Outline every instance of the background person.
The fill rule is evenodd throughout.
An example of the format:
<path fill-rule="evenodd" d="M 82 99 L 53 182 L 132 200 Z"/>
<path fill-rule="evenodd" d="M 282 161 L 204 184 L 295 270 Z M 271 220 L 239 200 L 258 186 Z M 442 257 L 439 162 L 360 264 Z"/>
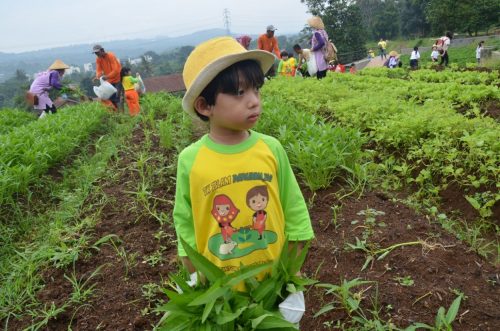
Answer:
<path fill-rule="evenodd" d="M 379 49 L 380 57 L 381 55 L 381 60 L 385 59 L 383 58 L 387 59 L 386 49 L 387 45 L 387 41 L 386 41 L 382 38 L 380 38 L 380 40 L 377 45 L 378 45 Z"/>
<path fill-rule="evenodd" d="M 395 51 L 394 50 L 389 53 L 389 58 L 387 61 L 387 67 L 392 69 L 397 67 L 399 63 L 399 54 Z"/>
<path fill-rule="evenodd" d="M 274 35 L 277 29 L 272 25 L 268 25 L 266 28 L 266 33 L 259 36 L 257 43 L 257 47 L 259 50 L 263 50 L 274 54 L 279 61 L 280 57 L 280 52 L 277 38 Z M 274 64 L 266 74 L 266 77 L 274 77 L 276 74 L 276 69 Z"/>
<path fill-rule="evenodd" d="M 313 34 L 311 38 L 311 55 L 315 57 L 318 72 L 316 74 L 317 79 L 321 79 L 326 77 L 326 73 L 328 68 L 328 64 L 325 58 L 326 47 L 326 43 L 328 40 L 328 35 L 324 29 L 324 25 L 322 19 L 318 16 L 314 16 L 309 18 L 307 22 L 312 29 L 313 27 Z"/>
<path fill-rule="evenodd" d="M 135 84 L 140 82 L 139 78 L 132 77 L 130 68 L 126 67 L 123 67 L 120 74 L 121 78 L 121 83 L 123 87 L 126 101 L 129 111 L 130 116 L 135 116 L 139 114 L 140 110 L 139 95 L 135 88 Z"/>
<path fill-rule="evenodd" d="M 350 65 L 349 72 L 349 73 L 354 74 L 357 72 L 356 68 L 355 63 L 353 63 Z"/>
<path fill-rule="evenodd" d="M 431 57 L 431 61 L 433 62 L 437 62 L 439 59 L 439 53 L 437 49 L 437 46 L 433 45 L 432 48 Z"/>
<path fill-rule="evenodd" d="M 108 82 L 114 86 L 118 90 L 107 100 L 103 100 L 103 104 L 110 105 L 116 110 L 118 110 L 120 103 L 120 97 L 122 93 L 121 77 L 120 76 L 121 69 L 121 65 L 119 61 L 116 57 L 112 52 L 106 52 L 101 45 L 97 44 L 93 46 L 92 52 L 96 55 L 96 75 L 94 80 L 99 80 L 101 77 Z"/>
<path fill-rule="evenodd" d="M 246 35 L 243 35 L 236 38 L 236 39 L 244 48 L 248 50 L 252 39 L 250 36 Z"/>
<path fill-rule="evenodd" d="M 483 47 L 484 41 L 480 41 L 476 49 L 476 55 L 477 65 L 480 65 L 481 61 L 481 54 Z"/>
<path fill-rule="evenodd" d="M 288 52 L 285 50 L 280 53 L 281 59 L 278 68 L 278 74 L 281 76 L 293 77 L 295 76 L 295 72 L 297 67 L 295 58 L 289 56 Z"/>
<path fill-rule="evenodd" d="M 61 81 L 66 69 L 70 67 L 57 58 L 49 67 L 48 70 L 37 74 L 36 78 L 30 86 L 29 93 L 35 96 L 34 109 L 39 110 L 41 119 L 49 113 L 56 113 L 56 107 L 49 96 L 49 92 L 52 88 L 59 90 L 63 87 Z"/>
<path fill-rule="evenodd" d="M 439 38 L 437 47 L 439 52 L 441 56 L 441 60 L 439 64 L 447 66 L 449 62 L 448 48 L 451 43 L 451 39 L 453 38 L 452 33 L 448 31 L 444 37 Z"/>
<path fill-rule="evenodd" d="M 299 44 L 295 44 L 293 47 L 294 51 L 298 54 L 298 59 L 297 70 L 299 70 L 304 77 L 309 77 L 310 75 L 308 71 L 307 64 L 307 63 L 310 59 L 311 53 L 310 49 L 303 49 Z"/>
<path fill-rule="evenodd" d="M 417 69 L 418 67 L 418 62 L 420 58 L 420 54 L 418 49 L 419 48 L 415 46 L 410 56 L 410 65 L 411 69 Z"/>

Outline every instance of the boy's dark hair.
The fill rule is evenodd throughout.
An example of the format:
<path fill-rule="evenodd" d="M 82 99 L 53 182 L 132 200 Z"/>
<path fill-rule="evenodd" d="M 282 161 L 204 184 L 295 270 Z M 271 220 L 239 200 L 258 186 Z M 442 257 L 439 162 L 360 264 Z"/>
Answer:
<path fill-rule="evenodd" d="M 281 57 L 287 56 L 288 58 L 289 55 L 287 51 L 285 50 L 283 50 L 280 54 Z"/>
<path fill-rule="evenodd" d="M 120 77 L 123 78 L 125 76 L 127 76 L 125 75 L 131 71 L 132 70 L 128 67 L 122 67 L 121 71 L 120 72 Z"/>
<path fill-rule="evenodd" d="M 453 34 L 449 31 L 447 31 L 445 35 L 446 35 L 446 38 L 447 36 L 450 40 L 453 39 Z"/>
<path fill-rule="evenodd" d="M 293 49 L 296 50 L 300 50 L 301 48 L 302 47 L 298 44 L 294 44 L 296 45 L 293 45 Z"/>
<path fill-rule="evenodd" d="M 416 45 L 414 48 L 414 51 L 418 51 L 418 47 Z"/>
<path fill-rule="evenodd" d="M 254 60 L 245 60 L 236 63 L 223 70 L 208 84 L 200 94 L 200 96 L 204 98 L 208 106 L 212 106 L 215 105 L 215 101 L 218 94 L 221 93 L 237 95 L 240 88 L 240 77 L 243 84 L 241 87 L 248 87 L 261 88 L 264 83 L 264 75 L 258 62 Z M 201 114 L 195 109 L 197 116 L 204 121 L 208 121 L 210 119 L 206 116 Z"/>

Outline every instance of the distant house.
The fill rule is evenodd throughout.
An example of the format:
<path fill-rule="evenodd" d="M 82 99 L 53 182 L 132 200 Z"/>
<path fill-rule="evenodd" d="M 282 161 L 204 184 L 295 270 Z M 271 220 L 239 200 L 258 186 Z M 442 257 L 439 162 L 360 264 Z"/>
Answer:
<path fill-rule="evenodd" d="M 70 68 L 68 69 L 66 69 L 65 74 L 70 75 L 77 72 L 78 73 L 82 72 L 81 71 L 79 67 L 77 66 L 70 66 Z"/>
<path fill-rule="evenodd" d="M 160 76 L 145 78 L 143 81 L 147 92 L 158 92 L 162 91 L 169 92 L 180 92 L 186 90 L 181 74 L 173 74 L 171 75 Z"/>
<path fill-rule="evenodd" d="M 90 72 L 94 71 L 93 66 L 93 64 L 91 63 L 86 63 L 83 65 L 84 71 L 85 72 Z"/>
<path fill-rule="evenodd" d="M 138 64 L 142 63 L 143 57 L 139 57 L 141 58 L 136 58 L 134 59 L 128 58 L 128 62 L 133 65 L 140 65 Z M 148 55 L 145 55 L 144 58 L 147 62 L 151 62 L 152 61 L 152 57 Z"/>

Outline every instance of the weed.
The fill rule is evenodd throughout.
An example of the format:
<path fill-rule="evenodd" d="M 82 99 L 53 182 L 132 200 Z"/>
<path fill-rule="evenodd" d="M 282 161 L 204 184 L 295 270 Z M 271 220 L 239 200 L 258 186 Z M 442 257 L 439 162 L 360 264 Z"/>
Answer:
<path fill-rule="evenodd" d="M 50 320 L 54 319 L 61 313 L 65 311 L 69 307 L 67 303 L 60 307 L 55 306 L 53 301 L 48 308 L 46 303 L 42 309 L 28 311 L 28 314 L 35 320 L 39 319 L 38 321 L 23 330 L 26 331 L 35 331 L 40 329 L 46 326 Z"/>
<path fill-rule="evenodd" d="M 405 286 L 412 286 L 414 285 L 414 281 L 411 276 L 407 275 L 409 276 L 399 277 L 394 277 L 394 280 L 398 282 L 400 285 Z"/>
<path fill-rule="evenodd" d="M 73 271 L 70 276 L 64 275 L 64 276 L 71 284 L 73 288 L 73 292 L 71 293 L 70 302 L 78 305 L 86 301 L 93 295 L 96 284 L 89 284 L 90 281 L 100 273 L 100 271 L 104 265 L 99 266 L 96 270 L 94 270 L 85 281 L 83 276 L 79 279 L 77 278 L 74 266 L 73 264 Z"/>
<path fill-rule="evenodd" d="M 452 331 L 453 329 L 452 324 L 455 319 L 459 309 L 461 301 L 464 298 L 460 294 L 452 303 L 447 311 L 443 306 L 439 308 L 436 316 L 434 325 L 430 325 L 423 323 L 417 323 L 405 329 L 405 331 L 415 331 L 420 328 L 436 331 Z"/>

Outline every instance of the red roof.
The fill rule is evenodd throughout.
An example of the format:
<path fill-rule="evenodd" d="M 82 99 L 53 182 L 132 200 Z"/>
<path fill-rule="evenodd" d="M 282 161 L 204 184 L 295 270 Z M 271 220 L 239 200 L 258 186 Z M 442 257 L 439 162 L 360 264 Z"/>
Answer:
<path fill-rule="evenodd" d="M 185 91 L 186 89 L 181 74 L 174 74 L 170 75 L 151 77 L 143 79 L 146 88 L 146 92 L 158 92 L 162 91 L 173 92 Z"/>

